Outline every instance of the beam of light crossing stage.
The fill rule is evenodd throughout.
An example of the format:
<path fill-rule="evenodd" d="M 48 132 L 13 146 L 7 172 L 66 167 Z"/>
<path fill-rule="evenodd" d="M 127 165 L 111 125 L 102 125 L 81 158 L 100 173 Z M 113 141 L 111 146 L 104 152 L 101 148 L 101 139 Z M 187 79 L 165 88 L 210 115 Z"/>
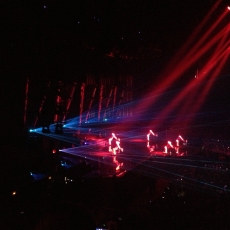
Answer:
<path fill-rule="evenodd" d="M 143 167 L 144 165 L 146 170 L 145 170 L 140 171 L 139 169 L 139 172 L 144 173 L 149 173 L 149 175 L 151 175 L 149 171 L 146 169 L 149 168 L 151 170 L 156 170 L 160 172 L 166 173 L 166 175 L 172 175 L 177 177 L 175 178 L 182 178 L 192 182 L 195 182 L 201 184 L 208 185 L 209 187 L 216 188 L 223 190 L 224 189 L 220 187 L 212 184 L 206 183 L 208 182 L 198 180 L 188 177 L 185 176 L 177 173 L 175 173 L 171 171 L 166 170 L 151 166 L 150 166 L 147 164 L 143 164 Z M 165 177 L 166 178 L 169 180 L 173 178 Z M 153 173 L 153 177 L 154 175 L 158 175 L 159 178 L 159 175 Z M 226 190 L 229 191 L 230 191 L 230 190 Z"/>
<path fill-rule="evenodd" d="M 208 160 L 204 160 L 203 156 L 200 161 L 200 159 L 197 160 L 196 158 L 195 160 L 186 158 L 182 158 L 172 157 L 168 158 L 167 156 L 162 157 L 154 156 L 150 155 L 151 162 L 156 162 L 162 164 L 169 164 L 178 166 L 178 165 L 182 166 L 191 167 L 206 169 L 211 169 L 215 171 L 216 171 L 216 168 L 213 168 L 213 166 L 209 167 L 208 165 L 218 164 L 224 166 L 222 165 L 226 165 L 226 168 L 228 168 L 228 162 L 222 161 Z M 117 155 L 120 157 L 124 159 L 126 159 L 125 155 Z M 204 167 L 200 166 L 197 166 L 197 164 L 201 164 L 201 163 L 206 165 Z M 135 158 L 132 159 L 135 160 Z M 172 163 L 175 162 L 177 163 Z M 189 163 L 186 163 L 187 162 Z"/>
<path fill-rule="evenodd" d="M 87 145 L 70 148 L 60 149 L 59 151 L 67 153 L 75 154 L 78 155 L 78 153 L 84 153 L 85 155 L 89 154 L 85 151 L 90 150 L 92 155 L 95 153 L 102 153 L 101 155 L 107 156 L 111 156 L 111 153 L 107 152 L 103 152 L 100 150 L 95 149 L 95 147 L 96 146 L 97 148 L 97 145 L 95 145 L 94 147 L 93 143 L 92 145 Z M 120 153 L 117 155 L 116 156 L 123 159 L 145 159 L 149 157 L 150 157 L 149 153 L 146 151 L 134 153 L 133 152 L 132 150 L 126 150 L 129 152 L 125 154 Z M 108 148 L 108 147 L 109 146 L 105 147 Z M 92 147 L 89 147 L 90 146 Z M 130 153 L 131 152 L 133 153 Z"/>
<path fill-rule="evenodd" d="M 198 53 L 200 55 L 195 59 L 198 59 L 198 57 L 204 54 L 216 41 L 217 40 L 221 38 L 221 36 L 223 36 L 226 31 L 225 27 L 221 29 L 218 33 L 215 30 L 220 24 L 227 15 L 227 13 L 225 10 L 224 12 L 217 20 L 199 40 L 192 49 L 188 52 L 186 54 L 183 58 L 182 64 L 183 63 L 187 62 L 192 59 L 190 58 L 193 57 Z M 186 66 L 186 70 L 191 64 L 190 62 L 189 65 Z M 212 34 L 213 33 L 216 35 L 211 36 Z M 211 40 L 209 39 L 212 38 Z"/>
<path fill-rule="evenodd" d="M 64 149 L 62 149 L 58 151 L 62 152 L 66 154 L 69 154 L 76 157 L 80 157 L 81 159 L 90 160 L 94 162 L 98 162 L 99 160 L 100 159 L 101 159 L 100 162 L 102 162 L 107 165 L 113 165 L 112 162 L 113 161 L 107 161 L 105 160 L 109 157 L 107 156 L 99 157 L 95 155 L 91 154 L 92 155 L 86 154 L 85 155 L 85 151 L 72 151 Z"/>
<path fill-rule="evenodd" d="M 134 122 L 135 118 L 135 114 L 139 114 L 137 113 L 139 112 L 133 111 L 133 113 L 132 117 L 127 117 L 127 118 L 125 117 L 120 119 L 114 118 L 116 119 L 110 119 L 109 117 L 108 121 L 104 122 L 103 120 L 103 122 L 97 121 L 93 121 L 89 120 L 89 124 L 87 125 L 93 124 L 91 125 L 95 124 L 99 124 L 97 125 L 104 124 L 118 124 L 123 122 L 124 123 L 128 121 L 126 120 L 133 120 Z M 74 120 L 78 121 L 78 119 L 70 119 L 70 123 L 67 119 L 65 126 L 67 127 L 65 128 L 72 128 L 73 130 L 76 129 L 77 131 L 78 127 L 77 129 L 78 124 L 73 122 Z M 148 117 L 146 118 L 143 117 L 143 121 L 149 119 Z M 138 113 L 143 115 L 142 111 L 138 111 L 140 112 Z M 83 129 L 83 127 L 79 127 L 79 130 Z"/>
<path fill-rule="evenodd" d="M 156 159 L 164 161 L 173 161 L 188 162 L 199 164 L 201 163 L 210 164 L 226 164 L 227 167 L 229 164 L 228 162 L 224 161 L 208 160 L 204 160 L 204 157 L 199 156 L 199 160 L 195 159 L 191 159 L 185 158 L 187 159 L 179 158 L 166 158 L 158 157 L 154 157 L 154 159 Z"/>
<path fill-rule="evenodd" d="M 178 177 L 183 179 L 184 180 L 188 180 L 188 182 L 193 182 L 198 183 L 198 184 L 207 186 L 212 189 L 216 189 L 223 190 L 227 192 L 230 192 L 230 190 L 207 182 L 194 179 L 177 173 L 175 173 L 171 171 L 166 170 L 151 166 L 150 168 L 148 164 L 144 164 L 142 165 L 148 167 L 148 169 L 152 170 L 156 170 L 160 172 L 165 173 L 170 176 L 171 174 L 174 177 Z M 149 170 L 147 172 L 149 173 L 149 176 L 153 175 L 153 176 L 158 174 L 151 173 L 153 174 L 150 174 Z M 141 173 L 145 173 L 146 171 L 142 171 L 139 172 Z M 168 178 L 169 180 L 171 179 L 169 178 Z"/>
<path fill-rule="evenodd" d="M 74 144 L 75 144 L 79 145 L 79 140 L 73 137 L 68 137 L 63 135 L 50 133 L 45 133 L 36 131 L 35 133 L 37 133 L 44 136 L 54 139 L 69 143 Z"/>
<path fill-rule="evenodd" d="M 204 31 L 204 28 L 209 19 L 212 17 L 214 12 L 220 4 L 222 0 L 218 0 L 212 7 L 203 19 L 195 29 L 189 37 L 185 43 L 181 48 L 178 53 L 176 53 L 175 57 L 171 60 L 167 67 L 167 70 L 164 72 L 166 73 L 171 71 L 179 61 L 183 58 L 193 45 L 196 41 L 197 37 L 199 37 L 199 33 L 202 31 Z"/>
<path fill-rule="evenodd" d="M 175 176 L 184 177 L 182 178 L 190 181 L 194 181 L 198 183 L 201 183 L 205 185 L 210 187 L 211 185 L 213 188 L 217 188 L 220 189 L 222 188 L 214 185 L 207 184 L 209 183 L 199 181 L 194 179 L 189 178 L 179 175 L 181 174 L 170 172 L 172 171 L 163 170 L 157 167 L 153 167 L 148 164 L 148 165 L 141 163 L 141 165 L 147 166 L 147 173 L 149 173 L 149 170 L 155 170 L 164 172 L 167 174 Z M 84 152 L 84 148 L 83 147 L 82 154 L 81 153 L 81 152 L 77 154 L 79 156 L 86 159 L 98 162 L 98 159 L 94 157 L 88 155 L 86 156 Z M 62 150 L 61 151 L 75 155 L 77 155 L 76 154 L 75 150 L 79 148 L 77 146 L 76 148 L 72 148 L 67 150 L 66 149 Z M 173 164 L 169 162 L 165 162 L 167 166 L 168 165 L 170 164 L 173 165 L 178 166 L 190 167 L 190 164 L 189 166 L 181 164 L 175 163 L 177 164 Z M 135 163 L 139 164 L 139 161 L 136 160 L 138 159 L 132 158 L 131 157 L 131 161 Z M 104 161 L 103 163 L 114 166 L 114 164 Z M 123 157 L 122 155 L 120 156 L 116 156 L 122 159 L 126 159 L 126 157 Z M 158 162 L 153 161 L 150 163 L 154 164 L 154 163 L 156 164 L 160 162 Z M 93 145 L 92 148 L 90 146 L 90 150 L 94 150 Z M 152 173 L 154 174 L 149 174 L 153 176 L 157 174 Z M 203 169 L 207 170 L 207 166 Z M 141 173 L 146 173 L 145 171 Z M 225 191 L 227 191 L 226 188 Z M 198 166 L 193 166 L 196 167 Z M 197 167 L 200 168 L 202 167 Z M 130 161 L 130 158 L 129 159 Z"/>
<path fill-rule="evenodd" d="M 148 160 L 149 164 L 170 165 L 184 167 L 188 168 L 203 169 L 207 171 L 217 171 L 221 170 L 219 168 L 217 169 L 207 165 L 208 164 L 222 164 L 220 165 L 226 164 L 227 167 L 228 165 L 228 163 L 208 161 L 201 161 L 193 160 L 189 162 L 191 164 L 183 163 L 189 160 L 185 159 L 187 160 L 183 159 L 162 157 L 155 157 Z M 127 160 L 128 159 L 134 163 L 138 163 L 137 162 L 135 158 L 128 158 L 120 156 L 117 156 L 123 160 Z M 192 163 L 200 164 L 201 163 L 205 163 L 206 166 L 201 166 L 193 164 Z M 151 168 L 151 166 L 149 165 L 148 164 L 148 168 Z M 178 163 L 174 163 L 174 161 L 178 161 Z M 145 166 L 147 165 L 143 164 L 141 165 L 145 165 Z M 225 171 L 224 169 L 223 171 Z M 180 161 L 182 162 L 179 162 Z"/>
<path fill-rule="evenodd" d="M 199 96 L 193 105 L 195 106 L 190 107 L 190 111 L 192 110 L 193 113 L 197 112 L 201 107 L 204 103 L 207 96 L 211 89 L 214 85 L 217 79 L 215 76 L 218 76 L 223 66 L 225 65 L 228 58 L 228 54 L 226 52 L 225 55 L 222 60 L 218 63 L 217 63 L 218 65 L 216 69 L 211 75 L 212 79 L 209 79 L 209 81 L 207 81 L 207 85 L 199 92 L 201 92 Z M 188 126 L 191 122 L 191 119 L 187 124 Z"/>
<path fill-rule="evenodd" d="M 160 116 L 162 117 L 166 117 L 169 112 L 177 107 L 182 104 L 183 104 L 182 101 L 187 101 L 191 102 L 186 98 L 189 97 L 190 99 L 194 99 L 194 91 L 196 87 L 197 89 L 197 81 L 191 80 L 191 84 L 187 84 L 187 85 L 180 94 L 173 99 L 165 109 L 161 112 Z M 226 56 L 223 58 L 224 55 L 226 55 L 227 52 L 228 42 L 221 50 L 218 45 L 218 48 L 219 52 L 214 54 L 210 61 L 205 64 L 204 70 L 207 73 L 200 79 L 204 80 L 205 77 L 206 79 L 208 75 L 211 70 L 216 67 L 216 71 L 211 75 L 217 76 L 222 68 L 226 61 Z M 203 90 L 198 99 L 202 99 L 204 102 L 205 97 L 213 84 L 213 81 L 208 81 L 212 83 L 205 86 L 206 90 Z M 218 60 L 222 58 L 224 59 L 223 60 L 219 65 L 218 67 Z M 199 106 L 197 106 L 197 110 L 201 105 L 203 103 L 200 103 L 196 102 L 195 105 L 199 104 Z M 191 107 L 186 107 L 186 109 L 190 108 L 191 110 Z M 221 55 L 219 54 L 223 52 Z M 227 36 L 223 37 L 226 38 L 226 37 Z M 223 40 L 226 41 L 226 39 Z M 200 80 L 199 83 L 200 85 Z"/>
<path fill-rule="evenodd" d="M 160 84 L 156 84 L 150 91 L 146 93 L 146 97 L 148 97 L 151 95 L 155 88 L 161 89 L 161 92 L 163 92 L 174 82 L 188 69 L 204 54 L 205 54 L 210 47 L 215 44 L 218 39 L 217 38 L 213 39 L 212 40 L 212 41 L 205 45 L 205 48 L 202 48 L 202 52 L 198 50 L 200 49 L 200 47 L 204 45 L 204 43 L 208 37 L 210 35 L 223 19 L 226 15 L 226 10 L 213 25 L 205 34 L 196 45 L 192 48 L 190 52 L 187 52 L 185 56 L 181 62 L 177 63 L 177 69 L 175 66 L 173 70 L 169 70 L 171 71 L 170 75 L 168 72 L 160 75 L 167 75 L 169 74 L 169 77 L 167 79 L 167 86 L 164 81 L 158 83 Z M 138 109 L 145 110 L 147 106 L 151 106 L 148 104 L 140 104 Z M 220 37 L 222 35 L 219 35 L 219 39 Z M 193 56 L 194 54 L 195 58 Z M 190 58 L 193 57 L 192 59 Z"/>
<path fill-rule="evenodd" d="M 216 79 L 214 77 L 218 75 L 221 69 L 224 65 L 226 63 L 227 57 L 226 52 L 224 53 L 217 58 L 219 59 L 223 58 L 222 59 L 219 64 L 218 61 L 220 60 L 215 60 L 214 64 L 217 65 L 216 69 L 215 71 L 211 73 L 210 77 L 214 78 L 214 79 L 205 80 L 205 83 L 203 78 L 201 82 L 200 79 L 198 82 L 194 81 L 192 81 L 191 87 L 188 83 L 187 89 L 186 87 L 183 92 L 174 99 L 175 100 L 171 105 L 172 107 L 172 104 L 176 106 L 179 104 L 182 105 L 180 112 L 178 112 L 178 116 L 181 112 L 183 115 L 183 109 L 187 114 L 189 108 L 190 113 L 195 113 L 201 106 L 205 100 L 207 96 L 207 95 L 214 83 Z M 209 69 L 206 75 L 206 76 L 210 76 L 207 74 L 215 67 L 213 64 L 208 63 Z M 194 97 L 194 95 L 199 95 L 198 97 Z M 173 109 L 173 107 L 168 109 L 169 110 Z M 184 104 L 182 100 L 186 102 Z M 211 66 L 212 68 L 209 67 Z"/>
<path fill-rule="evenodd" d="M 98 141 L 94 143 L 91 143 L 91 145 L 86 145 L 73 148 L 69 148 L 74 152 L 75 152 L 75 149 L 79 148 L 79 151 L 83 152 L 87 150 L 93 151 L 96 152 L 101 152 L 93 147 L 97 147 L 98 145 L 102 145 L 106 146 L 103 144 L 107 142 L 107 140 L 103 139 Z M 134 151 L 135 148 L 128 150 L 133 153 L 131 154 L 129 154 L 129 158 L 134 157 L 138 159 L 142 158 L 146 158 L 146 155 L 142 156 L 143 152 L 145 152 L 145 154 L 147 154 L 147 151 L 143 151 L 143 149 L 140 153 L 140 151 L 136 151 L 136 154 Z M 72 137 L 70 138 L 67 137 L 63 138 L 61 137 L 60 139 L 60 135 L 58 135 L 46 134 L 46 136 L 50 137 L 50 136 L 69 143 L 73 143 L 73 139 Z M 123 139 L 125 143 L 126 142 L 132 140 L 128 137 Z M 119 154 L 120 157 L 124 156 L 122 155 L 124 154 Z M 144 135 L 142 135 L 143 139 L 144 140 L 145 140 Z M 132 136 L 134 134 L 131 134 L 131 138 Z M 143 143 L 146 141 L 142 141 Z M 144 146 L 143 147 L 144 149 Z"/>
<path fill-rule="evenodd" d="M 97 149 L 97 143 L 96 145 L 92 144 L 92 145 L 81 146 L 72 148 L 65 149 L 60 151 L 71 154 L 76 156 L 85 157 L 92 159 L 92 155 L 93 156 L 95 157 L 97 153 L 100 157 L 102 156 L 106 156 L 111 158 L 111 153 L 109 153 L 108 148 L 109 150 L 109 146 L 105 146 L 106 150 L 103 151 L 95 149 L 95 146 Z M 134 156 L 132 149 L 126 151 L 126 154 L 120 153 L 117 155 L 116 156 L 120 159 L 125 159 L 128 161 L 130 161 L 130 159 L 134 159 L 139 162 L 147 159 L 148 157 L 149 159 L 149 155 L 145 150 L 144 153 L 139 151 Z M 103 152 L 106 151 L 108 152 Z M 131 151 L 131 155 L 130 153 Z"/>
<path fill-rule="evenodd" d="M 199 183 L 196 181 L 192 183 L 192 182 L 188 180 L 189 181 L 184 180 L 180 177 L 179 177 L 172 179 L 171 177 L 171 180 L 168 176 L 160 174 L 151 174 L 148 172 L 144 172 L 137 169 L 133 172 L 143 175 L 156 179 L 162 179 L 167 182 L 171 184 L 180 185 L 178 186 L 183 186 L 183 188 L 187 188 L 190 190 L 207 193 L 209 194 L 213 194 L 214 191 L 215 193 L 215 195 L 218 191 L 222 191 L 227 192 L 226 188 L 218 187 L 216 188 L 219 190 L 215 190 L 212 186 L 211 188 L 206 186 L 206 183 Z M 164 198 L 163 196 L 162 198 Z M 163 194 L 164 196 L 164 193 Z"/>
<path fill-rule="evenodd" d="M 193 44 L 194 43 L 195 43 L 198 36 L 199 32 L 203 31 L 205 29 L 203 29 L 208 20 L 212 15 L 216 9 L 219 4 L 220 4 L 221 0 L 217 1 L 215 5 L 214 5 L 206 16 L 190 36 L 186 43 L 184 44 L 180 50 L 171 61 L 166 68 L 166 70 L 160 75 L 169 75 L 169 73 L 176 67 L 174 66 L 179 66 L 179 64 L 186 56 L 188 57 L 187 62 L 190 58 L 191 53 L 188 56 L 188 50 L 192 50 L 189 52 L 196 52 L 198 51 L 198 47 L 197 49 L 194 49 Z M 193 48 L 189 48 L 189 46 Z M 206 35 L 207 37 L 207 32 Z M 172 75 L 171 73 L 170 75 Z"/>

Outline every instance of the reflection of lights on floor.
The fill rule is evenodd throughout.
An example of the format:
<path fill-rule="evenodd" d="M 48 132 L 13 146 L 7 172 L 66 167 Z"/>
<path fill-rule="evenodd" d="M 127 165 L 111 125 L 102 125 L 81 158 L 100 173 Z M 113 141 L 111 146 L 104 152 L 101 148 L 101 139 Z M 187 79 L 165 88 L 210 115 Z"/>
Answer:
<path fill-rule="evenodd" d="M 116 177 L 120 177 L 124 175 L 126 172 L 126 170 L 123 171 L 116 175 Z"/>

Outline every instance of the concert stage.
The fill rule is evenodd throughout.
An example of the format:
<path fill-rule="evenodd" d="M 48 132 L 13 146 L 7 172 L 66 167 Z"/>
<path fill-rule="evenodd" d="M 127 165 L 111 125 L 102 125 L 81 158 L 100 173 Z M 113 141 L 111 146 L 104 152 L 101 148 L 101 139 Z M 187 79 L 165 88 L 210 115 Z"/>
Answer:
<path fill-rule="evenodd" d="M 188 154 L 183 146 L 179 149 L 171 151 L 165 151 L 167 141 L 160 135 L 152 139 L 148 137 L 146 139 L 146 133 L 138 132 L 130 134 L 130 132 L 126 132 L 115 134 L 108 131 L 100 133 L 95 133 L 94 130 L 90 130 L 90 133 L 85 130 L 78 132 L 68 129 L 63 129 L 63 134 L 57 134 L 51 129 L 51 133 L 43 133 L 39 131 L 35 131 L 42 137 L 47 149 L 52 149 L 54 155 L 56 154 L 60 159 L 62 166 L 69 168 L 71 164 L 74 168 L 74 166 L 81 164 L 87 165 L 91 168 L 85 176 L 86 177 L 95 177 L 100 176 L 104 177 L 123 176 L 128 171 L 135 171 L 136 167 L 146 163 L 151 158 L 163 158 L 172 157 L 176 158 L 184 156 Z M 118 138 L 120 140 L 118 145 L 117 142 Z"/>
<path fill-rule="evenodd" d="M 99 151 L 88 149 L 90 147 L 77 147 L 77 148 L 65 150 L 60 150 L 59 155 L 65 162 L 71 162 L 72 164 L 76 164 L 85 162 L 86 165 L 90 165 L 93 171 L 86 176 L 91 177 L 101 176 L 104 177 L 112 177 L 114 176 L 119 177 L 124 175 L 128 171 L 135 171 L 135 168 L 143 164 L 146 164 L 147 161 L 154 157 L 159 159 L 159 157 L 180 157 L 184 155 L 182 154 L 176 156 L 168 155 L 164 154 L 166 153 L 156 151 L 150 154 L 140 152 L 140 155 L 135 155 L 130 152 L 120 153 L 116 155 L 112 155 L 112 154 L 105 151 Z"/>

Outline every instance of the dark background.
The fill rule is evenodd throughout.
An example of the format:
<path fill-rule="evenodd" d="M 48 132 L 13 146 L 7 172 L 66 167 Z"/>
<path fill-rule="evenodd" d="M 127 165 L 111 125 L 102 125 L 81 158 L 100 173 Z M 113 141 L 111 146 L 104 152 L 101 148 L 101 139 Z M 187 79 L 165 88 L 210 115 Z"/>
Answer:
<path fill-rule="evenodd" d="M 131 73 L 137 85 L 144 84 L 149 86 L 154 82 L 154 78 L 158 77 L 157 73 L 161 70 L 176 53 L 196 27 L 215 3 L 215 1 L 209 0 L 201 1 L 197 0 L 141 1 L 137 0 L 131 1 L 56 1 L 52 0 L 48 1 L 18 1 L 0 1 L 0 10 L 1 42 L 0 46 L 1 56 L 1 66 L 0 70 L 1 82 L 1 135 L 20 133 L 23 128 L 23 122 L 26 79 L 30 78 L 32 95 L 41 95 L 44 89 L 42 86 L 45 81 L 49 80 L 54 82 L 58 80 L 84 82 L 86 73 L 91 73 L 95 75 L 102 73 Z M 214 13 L 207 26 L 212 24 L 230 2 L 222 0 L 220 5 Z M 195 73 L 196 69 L 202 67 L 202 60 L 184 75 L 186 79 Z M 229 74 L 229 65 L 226 65 L 221 74 L 225 75 Z"/>
<path fill-rule="evenodd" d="M 181 199 L 176 194 L 181 190 L 174 184 L 165 196 L 170 198 L 162 202 L 162 199 L 147 205 L 145 199 L 156 194 L 155 188 L 168 187 L 168 178 L 161 180 L 162 175 L 155 175 L 154 169 L 160 165 L 164 171 L 168 163 L 161 164 L 153 163 L 153 177 L 148 166 L 148 176 L 141 174 L 146 171 L 146 166 L 140 165 L 136 172 L 132 172 L 121 178 L 96 178 L 96 180 L 82 180 L 81 175 L 87 167 L 72 169 L 76 179 L 75 184 L 66 187 L 61 179 L 66 172 L 60 167 L 59 160 L 50 152 L 53 148 L 55 140 L 38 139 L 32 136 L 32 142 L 23 123 L 26 81 L 29 77 L 29 101 L 30 111 L 37 111 L 44 89 L 44 85 L 48 80 L 55 83 L 59 81 L 82 83 L 88 73 L 97 76 L 114 74 L 119 75 L 132 74 L 134 81 L 134 95 L 140 96 L 158 80 L 164 78 L 160 73 L 209 11 L 216 1 L 210 0 L 105 0 L 98 1 L 57 0 L 0 0 L 0 93 L 1 97 L 0 126 L 1 149 L 0 154 L 1 161 L 0 174 L 0 193 L 1 203 L 0 212 L 2 213 L 0 223 L 3 229 L 30 229 L 35 226 L 40 229 L 51 227 L 58 229 L 72 229 L 77 226 L 94 225 L 95 220 L 90 219 L 106 207 L 103 214 L 110 215 L 114 211 L 108 211 L 111 207 L 122 211 L 129 207 L 138 197 L 144 199 L 144 210 L 152 213 L 148 218 L 139 206 L 131 213 L 123 213 L 122 222 L 131 229 L 152 229 L 153 225 L 161 229 L 202 229 L 227 229 L 229 217 L 229 190 L 220 195 L 215 185 L 222 186 L 229 184 L 229 162 L 216 162 L 218 154 L 214 154 L 214 160 L 203 167 L 204 162 L 200 161 L 201 157 L 210 154 L 203 149 L 193 165 L 186 161 L 178 167 L 178 162 L 169 166 L 169 171 L 172 170 L 174 180 L 175 175 L 188 177 L 188 189 L 181 188 L 188 193 Z M 219 80 L 211 91 L 203 108 L 199 122 L 215 121 L 215 135 L 221 131 L 229 138 L 230 103 L 229 78 L 230 70 L 229 59 L 221 72 Z M 54 183 L 49 186 L 42 181 L 37 183 L 31 180 L 30 172 L 45 172 L 51 168 L 54 172 Z M 208 57 L 204 57 L 192 66 L 184 75 L 182 81 L 177 85 L 180 87 L 195 76 L 196 70 L 201 68 Z M 212 25 L 230 2 L 223 0 L 208 22 L 207 29 Z M 211 126 L 199 126 L 201 132 L 205 129 L 206 133 L 213 134 L 209 130 Z M 91 215 L 83 208 L 93 208 L 95 215 Z M 214 186 L 204 189 L 206 181 L 210 185 L 214 180 Z M 35 114 L 30 113 L 28 119 L 33 121 Z M 15 197 L 11 195 L 15 188 L 18 193 Z M 201 149 L 193 147 L 193 153 Z M 208 192 L 213 192 L 214 196 L 207 196 Z M 114 217 L 120 217 L 121 213 L 115 213 Z M 52 148 L 46 148 L 43 155 L 43 146 Z M 224 21 L 229 23 L 229 16 Z M 191 178 L 195 185 L 190 184 Z M 91 227 L 83 229 L 96 229 Z"/>

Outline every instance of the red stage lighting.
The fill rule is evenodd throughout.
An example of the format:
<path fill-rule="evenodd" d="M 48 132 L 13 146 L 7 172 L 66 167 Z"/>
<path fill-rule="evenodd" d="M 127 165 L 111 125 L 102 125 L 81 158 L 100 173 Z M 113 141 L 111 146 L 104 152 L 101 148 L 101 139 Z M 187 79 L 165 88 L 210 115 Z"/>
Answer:
<path fill-rule="evenodd" d="M 230 6 L 228 6 L 227 9 L 230 10 Z"/>

